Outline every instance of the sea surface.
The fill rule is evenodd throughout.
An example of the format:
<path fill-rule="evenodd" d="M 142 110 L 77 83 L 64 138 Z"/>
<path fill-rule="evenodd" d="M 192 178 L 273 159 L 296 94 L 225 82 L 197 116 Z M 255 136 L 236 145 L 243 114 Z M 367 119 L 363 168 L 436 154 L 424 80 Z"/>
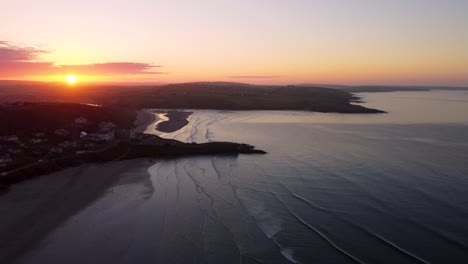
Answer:
<path fill-rule="evenodd" d="M 138 161 L 144 169 L 124 171 L 122 174 L 145 173 L 144 180 L 122 181 L 112 187 L 97 201 L 71 218 L 47 237 L 40 246 L 23 257 L 19 263 L 468 263 L 468 91 L 433 91 L 425 92 L 359 93 L 369 107 L 387 110 L 388 114 L 349 115 L 286 111 L 195 111 L 188 126 L 174 133 L 166 134 L 155 131 L 153 123 L 146 132 L 189 142 L 229 141 L 251 144 L 266 151 L 268 155 L 244 155 L 229 157 L 205 157 Z"/>

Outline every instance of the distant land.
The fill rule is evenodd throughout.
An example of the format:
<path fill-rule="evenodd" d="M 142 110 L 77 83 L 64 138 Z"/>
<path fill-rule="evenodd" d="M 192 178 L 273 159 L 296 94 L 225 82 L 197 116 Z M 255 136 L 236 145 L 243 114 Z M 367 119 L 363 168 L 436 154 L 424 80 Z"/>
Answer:
<path fill-rule="evenodd" d="M 408 91 L 420 91 L 441 90 L 468 90 L 468 87 L 458 86 L 406 86 L 376 85 L 361 85 L 355 86 L 343 85 L 321 84 L 300 84 L 297 86 L 316 87 L 327 88 L 341 90 L 353 93 L 376 92 L 385 92 Z"/>
<path fill-rule="evenodd" d="M 0 86 L 0 101 L 7 102 L 23 101 L 34 102 L 62 102 L 91 103 L 111 107 L 122 107 L 134 109 L 150 108 L 157 109 L 206 109 L 229 110 L 296 110 L 322 112 L 349 113 L 382 113 L 383 111 L 368 108 L 354 104 L 359 98 L 347 91 L 322 87 L 300 86 L 292 85 L 288 86 L 256 85 L 238 83 L 216 82 L 206 82 L 171 84 L 165 85 L 141 86 L 98 85 L 80 84 L 72 86 L 56 83 L 13 82 L 9 81 Z"/>

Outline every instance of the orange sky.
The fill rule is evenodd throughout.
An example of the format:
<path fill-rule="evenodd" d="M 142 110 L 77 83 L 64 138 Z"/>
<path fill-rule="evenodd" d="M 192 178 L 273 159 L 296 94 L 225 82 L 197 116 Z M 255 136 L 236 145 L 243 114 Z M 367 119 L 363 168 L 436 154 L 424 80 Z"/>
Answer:
<path fill-rule="evenodd" d="M 468 85 L 468 15 L 468 1 L 443 1 L 403 0 L 387 1 L 353 0 L 348 1 L 320 0 L 262 1 L 258 0 L 220 1 L 146 1 L 63 1 L 53 0 L 35 1 L 17 0 L 2 4 L 2 22 L 0 26 L 0 79 L 13 79 L 55 81 L 65 80 L 65 75 L 77 75 L 80 82 L 146 82 L 155 83 L 201 81 L 227 81 L 270 84 L 323 83 L 335 84 Z"/>

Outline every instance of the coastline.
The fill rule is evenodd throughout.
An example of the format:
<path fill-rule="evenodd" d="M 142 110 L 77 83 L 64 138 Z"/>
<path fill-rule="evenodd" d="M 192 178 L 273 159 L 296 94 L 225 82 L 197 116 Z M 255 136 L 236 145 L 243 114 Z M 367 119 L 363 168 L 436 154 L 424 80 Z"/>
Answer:
<path fill-rule="evenodd" d="M 156 126 L 156 130 L 160 132 L 167 133 L 171 133 L 179 130 L 189 124 L 188 118 L 194 113 L 189 111 L 170 110 L 165 113 L 165 115 L 168 119 L 157 124 Z"/>
<path fill-rule="evenodd" d="M 4 217 L 0 218 L 0 249 L 0 263 L 13 263 L 33 249 L 40 245 L 41 241 L 46 238 L 48 234 L 63 224 L 71 217 L 97 200 L 118 182 L 130 177 L 148 177 L 148 174 L 143 172 L 129 175 L 124 172 L 133 171 L 143 168 L 142 164 L 147 159 L 133 159 L 101 164 L 90 163 L 81 165 L 77 167 L 67 168 L 50 174 L 45 177 L 38 177 L 10 186 L 5 186 L 5 190 L 0 189 L 0 214 Z M 149 125 L 157 121 L 157 116 L 149 109 L 137 110 L 137 118 L 134 123 L 135 131 L 142 134 Z"/>
<path fill-rule="evenodd" d="M 134 129 L 136 133 L 144 133 L 148 126 L 158 120 L 157 116 L 151 110 L 147 109 L 142 109 L 137 111 L 137 118 L 134 123 Z"/>
<path fill-rule="evenodd" d="M 148 157 L 162 158 L 186 156 L 255 154 L 266 154 L 261 150 L 257 150 L 251 145 L 226 142 L 213 142 L 197 144 L 191 144 L 168 139 L 163 139 L 155 135 L 142 135 L 142 139 L 131 141 L 120 142 L 114 148 L 99 154 L 82 155 L 81 159 L 63 157 L 64 161 L 44 165 L 51 171 L 55 170 L 51 165 L 55 164 L 58 171 L 50 173 L 43 177 L 32 177 L 26 181 L 11 185 L 9 189 L 0 196 L 0 214 L 5 216 L 0 219 L 0 235 L 3 239 L 0 243 L 0 263 L 14 263 L 41 245 L 50 233 L 64 224 L 72 217 L 102 197 L 108 192 L 112 191 L 117 182 L 133 178 L 143 180 L 148 177 L 147 173 L 138 170 L 145 167 Z M 189 123 L 188 118 L 193 112 L 168 111 L 169 119 L 163 129 L 177 131 Z M 145 109 L 138 111 L 137 119 L 134 123 L 136 131 L 144 131 L 159 118 L 153 111 Z M 88 160 L 105 163 L 87 163 Z M 77 166 L 70 168 L 66 168 L 69 160 L 69 166 Z M 131 171 L 140 171 L 137 173 L 128 173 Z"/>

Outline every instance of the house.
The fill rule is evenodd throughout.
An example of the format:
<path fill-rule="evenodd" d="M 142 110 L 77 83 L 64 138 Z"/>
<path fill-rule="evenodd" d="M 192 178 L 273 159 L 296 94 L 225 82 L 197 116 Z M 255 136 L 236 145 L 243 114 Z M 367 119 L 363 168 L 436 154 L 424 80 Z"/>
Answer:
<path fill-rule="evenodd" d="M 120 129 L 115 131 L 115 136 L 120 139 L 132 139 L 136 138 L 136 133 L 134 129 Z"/>
<path fill-rule="evenodd" d="M 66 141 L 61 143 L 58 145 L 64 149 L 68 149 L 75 148 L 77 147 L 77 142 L 75 141 Z"/>
<path fill-rule="evenodd" d="M 63 148 L 59 146 L 54 146 L 56 147 L 52 147 L 50 150 L 51 153 L 54 153 L 59 154 L 63 152 Z"/>
<path fill-rule="evenodd" d="M 87 143 L 83 146 L 87 149 L 91 149 L 95 148 L 96 145 L 93 143 Z"/>
<path fill-rule="evenodd" d="M 12 148 L 8 149 L 8 152 L 13 154 L 17 154 L 23 152 L 21 149 L 17 148 Z"/>
<path fill-rule="evenodd" d="M 40 143 L 44 141 L 43 139 L 33 138 L 30 140 L 31 143 L 36 144 Z"/>
<path fill-rule="evenodd" d="M 81 131 L 80 134 L 80 139 L 83 138 L 84 138 L 88 135 L 85 131 Z"/>
<path fill-rule="evenodd" d="M 75 119 L 74 122 L 77 125 L 85 125 L 89 122 L 88 121 L 85 117 L 79 117 Z"/>
<path fill-rule="evenodd" d="M 38 138 L 44 137 L 45 135 L 45 133 L 43 132 L 39 132 L 37 133 L 33 133 L 32 136 Z"/>
<path fill-rule="evenodd" d="M 13 161 L 9 154 L 5 154 L 5 155 L 0 156 L 0 167 L 2 163 L 4 167 L 6 164 L 7 166 L 7 164 L 12 162 Z"/>
<path fill-rule="evenodd" d="M 114 131 L 99 131 L 92 133 L 89 134 L 84 138 L 92 141 L 111 141 L 115 139 L 115 136 Z"/>
<path fill-rule="evenodd" d="M 117 127 L 114 123 L 110 122 L 100 122 L 98 126 L 101 131 L 109 131 L 115 129 Z"/>
<path fill-rule="evenodd" d="M 5 141 L 12 142 L 19 141 L 19 138 L 15 135 L 5 135 L 7 136 L 2 136 L 0 137 L 0 141 Z"/>
<path fill-rule="evenodd" d="M 60 136 L 65 137 L 69 135 L 71 133 L 68 130 L 64 129 L 58 129 L 54 131 L 54 134 Z"/>

